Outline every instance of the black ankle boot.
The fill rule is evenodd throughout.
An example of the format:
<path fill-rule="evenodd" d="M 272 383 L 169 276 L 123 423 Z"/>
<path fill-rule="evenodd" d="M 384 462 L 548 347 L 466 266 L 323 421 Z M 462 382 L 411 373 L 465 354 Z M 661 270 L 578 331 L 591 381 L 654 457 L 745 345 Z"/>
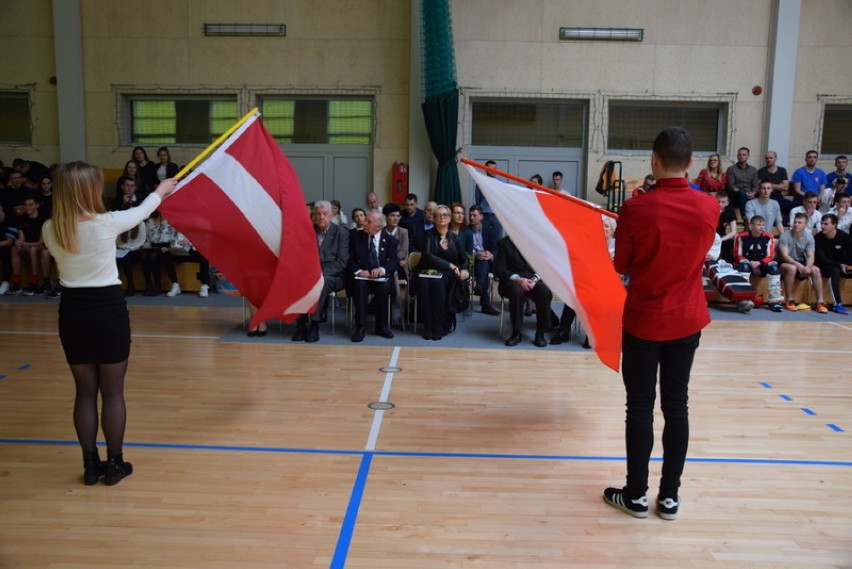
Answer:
<path fill-rule="evenodd" d="M 131 463 L 123 461 L 123 454 L 119 454 L 111 458 L 110 458 L 106 464 L 105 484 L 109 486 L 117 484 L 123 478 L 132 474 L 133 468 Z"/>
<path fill-rule="evenodd" d="M 106 471 L 106 463 L 100 460 L 98 451 L 96 450 L 89 453 L 85 452 L 83 454 L 84 472 L 84 485 L 93 485 L 97 483 L 99 479 L 105 475 Z"/>

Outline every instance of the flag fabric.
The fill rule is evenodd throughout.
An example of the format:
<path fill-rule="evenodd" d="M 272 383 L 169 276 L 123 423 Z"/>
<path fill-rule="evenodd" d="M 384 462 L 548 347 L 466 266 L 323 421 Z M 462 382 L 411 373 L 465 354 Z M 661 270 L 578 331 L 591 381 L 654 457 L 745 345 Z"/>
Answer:
<path fill-rule="evenodd" d="M 508 234 L 526 259 L 557 297 L 575 310 L 578 318 L 600 360 L 614 371 L 619 371 L 621 347 L 622 317 L 626 293 L 623 283 L 616 273 L 607 248 L 600 209 L 585 207 L 564 195 L 513 185 L 488 176 L 467 163 L 469 173 L 484 195 Z"/>
<path fill-rule="evenodd" d="M 228 278 L 249 302 L 259 309 L 251 321 L 252 327 L 273 317 L 289 323 L 300 314 L 315 311 L 323 283 L 315 232 L 306 208 L 304 196 L 295 171 L 275 141 L 262 125 L 256 113 L 242 125 L 190 174 L 179 183 L 175 191 L 163 201 L 160 210 L 164 217 L 190 240 L 200 253 Z"/>

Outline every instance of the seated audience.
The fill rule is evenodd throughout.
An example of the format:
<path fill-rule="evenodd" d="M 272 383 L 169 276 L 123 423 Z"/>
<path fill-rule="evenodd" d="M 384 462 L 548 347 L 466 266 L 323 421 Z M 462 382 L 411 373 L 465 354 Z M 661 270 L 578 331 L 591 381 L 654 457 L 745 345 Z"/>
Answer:
<path fill-rule="evenodd" d="M 850 204 L 852 204 L 852 197 L 848 194 L 839 194 L 835 199 L 835 203 L 829 212 L 837 216 L 838 220 L 837 228 L 841 231 L 849 233 L 852 222 L 852 211 L 850 211 Z"/>
<path fill-rule="evenodd" d="M 114 203 L 121 201 L 124 194 L 123 184 L 126 178 L 130 178 L 134 181 L 135 189 L 140 191 L 143 185 L 138 164 L 134 161 L 130 159 L 125 165 L 121 174 L 117 179 L 115 189 Z M 134 196 L 133 206 L 134 205 L 142 200 L 137 200 L 138 196 Z M 114 210 L 121 209 L 114 206 Z"/>
<path fill-rule="evenodd" d="M 363 230 L 363 229 L 366 218 L 366 213 L 364 209 L 356 207 L 352 210 L 351 215 L 352 221 L 350 225 L 350 238 L 354 232 Z"/>
<path fill-rule="evenodd" d="M 777 201 L 771 199 L 772 189 L 772 184 L 767 180 L 761 180 L 759 184 L 759 190 L 756 198 L 748 201 L 746 204 L 744 220 L 747 224 L 749 219 L 755 215 L 760 215 L 764 220 L 765 228 L 769 229 L 776 228 L 779 235 L 784 232 L 783 220 L 780 206 Z"/>
<path fill-rule="evenodd" d="M 145 296 L 157 296 L 162 294 L 160 274 L 160 267 L 163 266 L 172 284 L 166 295 L 172 297 L 179 295 L 181 290 L 177 280 L 177 276 L 171 251 L 177 237 L 177 233 L 168 221 L 156 210 L 146 222 L 146 241 L 140 250 L 142 269 L 146 284 Z"/>
<path fill-rule="evenodd" d="M 332 212 L 332 218 L 331 220 L 334 224 L 345 228 L 349 226 L 350 222 L 348 218 L 343 212 L 341 203 L 337 200 L 331 200 Z"/>
<path fill-rule="evenodd" d="M 137 226 L 119 235 L 116 239 L 116 260 L 118 265 L 123 272 L 126 280 L 125 296 L 130 297 L 135 295 L 135 284 L 133 274 L 133 265 L 139 258 L 139 251 L 144 244 L 147 238 L 145 222 L 142 222 Z"/>
<path fill-rule="evenodd" d="M 139 202 L 136 194 L 137 188 L 136 181 L 130 177 L 125 177 L 123 178 L 119 178 L 117 185 L 120 193 L 115 198 L 112 208 L 113 211 L 118 211 L 128 209 L 136 206 Z"/>
<path fill-rule="evenodd" d="M 452 214 L 450 208 L 444 205 L 437 205 L 432 212 L 434 227 L 425 232 L 422 255 L 419 266 L 418 293 L 422 309 L 424 328 L 423 339 L 438 341 L 451 332 L 454 327 L 455 315 L 449 308 L 448 296 L 452 286 L 463 286 L 469 276 L 467 268 L 468 260 L 460 240 L 449 228 Z"/>
<path fill-rule="evenodd" d="M 500 239 L 494 267 L 494 273 L 499 282 L 498 290 L 501 295 L 509 300 L 509 310 L 512 329 L 510 337 L 504 342 L 506 346 L 515 346 L 521 342 L 524 307 L 528 297 L 535 303 L 537 325 L 533 344 L 538 347 L 546 346 L 545 332 L 551 327 L 550 307 L 552 292 L 536 273 L 514 244 L 509 236 Z"/>
<path fill-rule="evenodd" d="M 394 203 L 388 203 L 382 208 L 382 212 L 385 217 L 386 223 L 384 231 L 393 236 L 398 242 L 399 273 L 403 278 L 407 278 L 407 272 L 408 256 L 410 252 L 410 244 L 408 231 L 404 228 L 400 226 L 401 214 L 401 209 L 399 205 Z"/>
<path fill-rule="evenodd" d="M 38 186 L 39 182 L 43 176 L 49 176 L 50 172 L 49 168 L 43 164 L 38 162 L 19 158 L 13 159 L 13 170 L 20 173 L 24 179 L 24 186 L 30 190 L 38 190 Z"/>
<path fill-rule="evenodd" d="M 729 263 L 734 263 L 734 240 L 738 232 L 736 214 L 734 208 L 729 205 L 729 198 L 726 192 L 717 192 L 716 197 L 720 207 L 720 214 L 716 231 L 721 239 L 721 252 L 719 257 Z"/>
<path fill-rule="evenodd" d="M 176 236 L 174 248 L 173 249 L 181 252 L 182 260 L 192 262 L 196 262 L 199 266 L 199 270 L 195 275 L 200 284 L 198 295 L 201 299 L 209 297 L 210 273 L 210 267 L 209 262 L 182 233 L 178 232 Z"/>
<path fill-rule="evenodd" d="M 296 321 L 296 329 L 290 340 L 295 341 L 317 342 L 319 338 L 319 324 L 323 321 L 326 313 L 330 295 L 344 288 L 346 284 L 346 272 L 350 251 L 350 232 L 343 227 L 332 223 L 333 210 L 331 202 L 321 200 L 314 203 L 312 214 L 313 227 L 315 232 L 320 262 L 324 283 L 317 302 L 317 309 L 311 314 L 302 314 Z"/>
<path fill-rule="evenodd" d="M 798 204 L 802 204 L 806 198 L 806 194 L 811 192 L 818 196 L 822 194 L 825 189 L 826 181 L 826 176 L 824 172 L 816 166 L 818 159 L 818 153 L 814 150 L 809 150 L 805 156 L 805 165 L 800 167 L 795 170 L 791 179 L 791 194 L 794 200 Z M 819 221 L 817 221 L 815 230 L 819 230 Z"/>
<path fill-rule="evenodd" d="M 828 313 L 824 302 L 823 285 L 820 268 L 815 265 L 815 241 L 811 232 L 806 229 L 807 217 L 805 213 L 797 212 L 794 216 L 790 231 L 784 233 L 781 237 L 778 245 L 781 262 L 781 271 L 784 281 L 787 311 L 808 311 L 812 308 L 805 303 L 797 304 L 794 299 L 794 295 L 796 280 L 810 279 L 817 301 L 816 310 L 821 313 Z"/>
<path fill-rule="evenodd" d="M 743 217 L 745 217 L 745 208 L 746 202 L 754 198 L 757 192 L 759 180 L 757 174 L 757 169 L 749 164 L 750 150 L 745 147 L 740 147 L 737 152 L 737 162 L 728 168 L 726 172 L 726 190 L 732 203 L 736 203 Z"/>
<path fill-rule="evenodd" d="M 451 212 L 450 231 L 459 237 L 465 252 L 469 259 L 473 256 L 473 240 L 472 232 L 467 228 L 466 214 L 464 205 L 455 201 L 450 206 Z"/>
<path fill-rule="evenodd" d="M 25 214 L 16 220 L 17 237 L 12 250 L 12 282 L 7 294 L 16 294 L 21 293 L 25 296 L 31 296 L 48 292 L 52 289 L 50 278 L 50 254 L 43 242 L 42 227 L 46 219 L 39 212 L 39 200 L 34 196 L 29 196 L 24 201 Z M 21 262 L 27 258 L 30 262 L 30 285 L 22 291 L 21 274 Z M 39 274 L 43 280 L 43 284 L 39 284 Z"/>
<path fill-rule="evenodd" d="M 470 226 L 473 244 L 473 254 L 474 294 L 479 296 L 481 313 L 499 316 L 499 311 L 492 305 L 491 296 L 491 284 L 489 278 L 489 274 L 493 273 L 493 266 L 497 248 L 498 237 L 493 227 L 483 224 L 484 216 L 480 206 L 474 205 L 469 209 Z"/>
<path fill-rule="evenodd" d="M 396 239 L 382 230 L 385 218 L 381 212 L 369 212 L 366 217 L 362 231 L 354 231 L 350 237 L 350 249 L 347 272 L 350 276 L 355 308 L 355 330 L 351 338 L 352 342 L 360 342 L 364 340 L 369 300 L 369 294 L 373 296 L 372 306 L 375 310 L 375 335 L 390 339 L 394 336 L 388 325 L 388 302 L 391 290 L 391 277 L 398 268 L 398 243 Z"/>
<path fill-rule="evenodd" d="M 793 200 L 786 197 L 790 191 L 788 176 L 786 169 L 777 165 L 777 153 L 771 150 L 766 152 L 765 157 L 765 166 L 758 170 L 758 180 L 769 180 L 772 185 L 773 191 L 770 198 L 778 202 L 784 217 L 783 222 L 787 227 L 787 218 L 791 209 L 796 205 Z"/>
<path fill-rule="evenodd" d="M 700 171 L 696 182 L 700 190 L 706 193 L 714 194 L 725 191 L 726 183 L 726 175 L 721 166 L 721 158 L 719 154 L 711 154 L 708 159 L 706 168 Z"/>
<path fill-rule="evenodd" d="M 159 162 L 156 166 L 156 174 L 159 181 L 176 176 L 179 171 L 179 166 L 171 161 L 170 153 L 167 147 L 163 146 L 158 149 L 157 154 Z"/>
<path fill-rule="evenodd" d="M 433 201 L 428 201 L 424 207 L 424 225 L 423 223 L 424 232 L 434 227 L 435 225 L 433 217 L 434 211 L 438 204 Z"/>
<path fill-rule="evenodd" d="M 843 155 L 840 155 L 835 158 L 835 171 L 831 172 L 826 175 L 825 182 L 827 187 L 832 185 L 833 181 L 838 178 L 842 178 L 846 179 L 845 191 L 848 192 L 852 189 L 852 174 L 847 172 L 848 160 L 847 156 Z"/>
<path fill-rule="evenodd" d="M 840 278 L 852 278 L 852 237 L 848 234 L 838 230 L 837 226 L 838 220 L 836 215 L 828 213 L 821 219 L 821 232 L 814 237 L 815 245 L 815 261 L 821 272 L 822 276 L 829 278 L 830 288 L 834 312 L 845 315 L 849 313 L 843 304 L 840 289 Z"/>
<path fill-rule="evenodd" d="M 36 196 L 39 202 L 39 214 L 46 219 L 52 218 L 53 207 L 52 178 L 50 175 L 44 175 L 38 182 L 39 193 Z"/>
<path fill-rule="evenodd" d="M 379 203 L 377 195 L 373 192 L 369 192 L 365 197 L 366 213 L 373 212 L 381 213 L 382 206 Z"/>
<path fill-rule="evenodd" d="M 10 289 L 10 282 L 12 278 L 12 252 L 17 236 L 17 231 L 9 228 L 6 223 L 5 216 L 2 206 L 0 206 L 0 270 L 2 270 L 2 278 L 0 278 L 0 295 L 6 295 Z"/>
<path fill-rule="evenodd" d="M 758 215 L 754 215 L 749 222 L 749 230 L 739 233 L 734 239 L 734 259 L 739 272 L 745 275 L 751 274 L 766 277 L 770 304 L 776 304 L 771 301 L 781 298 L 780 267 L 775 259 L 776 253 L 775 249 L 776 243 L 774 238 L 771 234 L 764 231 L 765 223 L 763 218 Z M 770 306 L 776 312 L 776 307 Z"/>
<path fill-rule="evenodd" d="M 415 193 L 410 193 L 406 196 L 405 205 L 401 212 L 400 227 L 404 228 L 408 231 L 409 237 L 409 245 L 411 251 L 420 251 L 424 232 L 424 211 L 418 208 L 418 199 Z"/>
<path fill-rule="evenodd" d="M 822 215 L 818 209 L 818 203 L 819 201 L 818 194 L 809 191 L 804 194 L 802 205 L 793 208 L 790 213 L 789 225 L 792 226 L 795 214 L 803 213 L 806 219 L 805 230 L 812 233 L 819 231 L 821 219 Z"/>
<path fill-rule="evenodd" d="M 819 200 L 818 209 L 822 215 L 828 212 L 834 207 L 837 196 L 846 195 L 847 185 L 847 177 L 837 177 L 829 184 L 821 195 Z"/>
<path fill-rule="evenodd" d="M 140 146 L 136 146 L 132 151 L 131 159 L 137 163 L 140 183 L 137 187 L 138 197 L 140 202 L 157 187 L 158 183 L 157 169 L 157 165 L 150 161 L 144 148 Z"/>

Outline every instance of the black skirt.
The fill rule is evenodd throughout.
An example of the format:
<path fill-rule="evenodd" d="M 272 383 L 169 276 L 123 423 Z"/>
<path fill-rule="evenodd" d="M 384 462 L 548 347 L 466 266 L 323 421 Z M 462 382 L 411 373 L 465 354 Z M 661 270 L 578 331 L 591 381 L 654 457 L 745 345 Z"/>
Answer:
<path fill-rule="evenodd" d="M 68 364 L 105 364 L 118 363 L 128 359 L 130 348 L 130 329 L 129 316 L 124 295 L 119 285 L 105 287 L 89 288 L 63 288 L 59 308 L 59 334 Z"/>

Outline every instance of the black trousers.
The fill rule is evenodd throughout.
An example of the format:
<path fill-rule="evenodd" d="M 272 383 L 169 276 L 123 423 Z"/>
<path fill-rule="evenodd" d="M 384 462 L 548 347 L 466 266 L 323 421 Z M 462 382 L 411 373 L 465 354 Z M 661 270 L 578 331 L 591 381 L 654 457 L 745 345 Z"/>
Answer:
<path fill-rule="evenodd" d="M 663 450 L 663 465 L 659 490 L 662 497 L 677 497 L 686 456 L 689 438 L 688 401 L 688 386 L 691 369 L 700 338 L 700 332 L 685 338 L 666 341 L 651 341 L 640 339 L 623 331 L 622 349 L 623 353 L 622 372 L 626 393 L 626 419 L 625 432 L 627 459 L 627 497 L 634 498 L 644 495 L 648 490 L 649 462 L 654 443 L 653 423 L 657 377 L 659 372 L 661 407 L 665 423 L 662 436 Z"/>
<path fill-rule="evenodd" d="M 509 280 L 499 282 L 498 289 L 500 295 L 509 300 L 510 319 L 513 334 L 520 333 L 523 321 L 525 301 L 528 296 L 534 302 L 536 309 L 536 332 L 544 332 L 551 327 L 550 311 L 550 304 L 552 300 L 552 292 L 543 281 L 539 280 L 529 292 L 525 292 L 519 283 Z"/>
<path fill-rule="evenodd" d="M 820 267 L 823 277 L 829 277 L 830 288 L 832 295 L 832 300 L 834 304 L 842 304 L 842 299 L 840 289 L 840 278 L 852 278 L 852 273 L 843 273 L 839 266 Z"/>
<path fill-rule="evenodd" d="M 369 295 L 373 294 L 373 305 L 375 309 L 375 324 L 377 329 L 388 327 L 388 301 L 393 280 L 389 278 L 384 282 L 360 280 L 353 280 L 352 289 L 354 297 L 355 309 L 355 321 L 356 327 L 365 327 L 367 318 L 367 311 L 369 300 Z"/>

